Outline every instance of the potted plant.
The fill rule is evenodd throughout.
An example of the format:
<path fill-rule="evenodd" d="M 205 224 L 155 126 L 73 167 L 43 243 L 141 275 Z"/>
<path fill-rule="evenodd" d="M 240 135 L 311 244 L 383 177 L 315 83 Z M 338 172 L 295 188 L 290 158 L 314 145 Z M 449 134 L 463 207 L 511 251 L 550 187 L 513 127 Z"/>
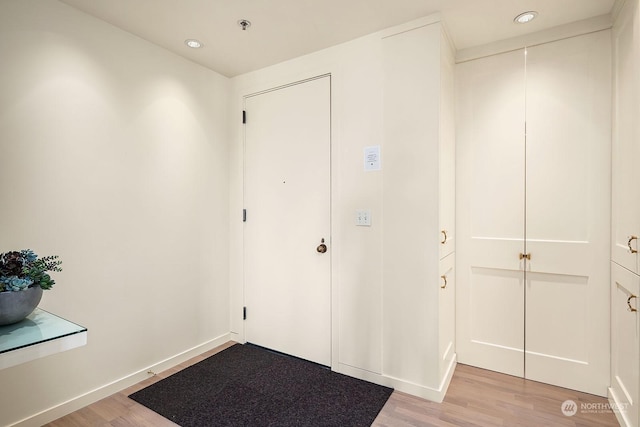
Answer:
<path fill-rule="evenodd" d="M 5 325 L 15 323 L 27 317 L 39 304 L 44 289 L 49 289 L 56 283 L 47 272 L 61 271 L 61 262 L 56 255 L 39 258 L 31 249 L 0 253 L 0 325 Z"/>

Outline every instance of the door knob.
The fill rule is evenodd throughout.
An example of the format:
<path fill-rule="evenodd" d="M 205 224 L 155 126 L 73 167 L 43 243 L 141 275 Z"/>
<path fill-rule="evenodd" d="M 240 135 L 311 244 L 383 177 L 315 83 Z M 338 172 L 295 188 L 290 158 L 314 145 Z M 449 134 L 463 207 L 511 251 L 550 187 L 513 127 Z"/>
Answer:
<path fill-rule="evenodd" d="M 639 238 L 638 237 L 633 235 L 629 237 L 628 242 L 628 246 L 630 253 L 634 254 L 638 252 L 636 248 L 635 250 L 631 245 L 631 241 L 636 240 Z"/>
<path fill-rule="evenodd" d="M 519 259 L 521 260 L 526 258 L 527 260 L 531 260 L 531 254 L 529 253 L 520 253 L 519 255 Z"/>
<path fill-rule="evenodd" d="M 324 244 L 325 240 L 323 237 L 321 240 L 321 244 L 317 246 L 316 250 L 320 253 L 324 253 L 327 251 L 327 247 L 325 243 Z"/>

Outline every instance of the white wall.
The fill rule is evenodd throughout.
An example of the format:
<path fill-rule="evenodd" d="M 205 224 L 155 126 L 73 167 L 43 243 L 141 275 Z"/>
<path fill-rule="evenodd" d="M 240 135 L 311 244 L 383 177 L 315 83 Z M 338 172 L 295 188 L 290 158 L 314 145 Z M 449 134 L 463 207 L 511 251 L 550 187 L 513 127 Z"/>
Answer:
<path fill-rule="evenodd" d="M 228 79 L 174 55 L 147 42 L 53 0 L 5 0 L 0 3 L 0 131 L 0 251 L 31 248 L 41 255 L 59 254 L 65 270 L 55 276 L 57 285 L 45 293 L 40 307 L 88 327 L 88 344 L 83 347 L 0 371 L 0 425 L 9 425 L 89 392 L 78 404 L 145 378 L 146 368 L 193 348 L 199 351 L 229 338 L 228 243 Z M 56 411 L 29 420 L 23 425 L 39 425 Z"/>
<path fill-rule="evenodd" d="M 383 258 L 384 227 L 393 232 L 402 224 L 404 230 L 422 231 L 425 225 L 411 225 L 405 209 L 391 209 L 389 204 L 400 199 L 384 196 L 384 186 L 390 197 L 393 190 L 407 195 L 415 187 L 407 185 L 424 176 L 415 177 L 414 169 L 407 171 L 402 158 L 391 158 L 385 145 L 384 83 L 385 61 L 382 38 L 387 35 L 437 23 L 439 18 L 433 16 L 384 31 L 232 79 L 230 118 L 233 122 L 231 138 L 230 234 L 231 332 L 237 340 L 244 341 L 242 309 L 244 299 L 242 261 L 243 130 L 241 120 L 242 96 L 327 73 L 332 75 L 332 233 L 329 249 L 332 265 L 332 369 L 436 400 L 442 398 L 438 359 L 424 360 L 417 369 L 403 369 L 407 363 L 414 363 L 431 344 L 434 355 L 438 350 L 438 339 L 426 340 L 424 330 L 437 330 L 438 311 L 426 302 L 410 300 L 402 290 L 407 286 L 422 285 L 424 271 L 430 269 L 435 282 L 426 285 L 439 291 L 438 258 L 439 234 L 437 180 L 433 183 L 436 199 L 419 199 L 418 205 L 432 211 L 434 251 L 432 263 L 413 264 L 412 270 L 385 282 L 385 269 L 400 264 L 414 246 L 406 245 L 399 251 L 387 251 Z M 364 171 L 363 151 L 366 146 L 381 145 L 381 171 Z M 355 226 L 355 210 L 365 208 L 372 210 L 372 224 L 369 228 Z M 434 50 L 434 59 L 439 60 L 440 25 L 434 25 L 434 44 L 419 47 Z M 419 307 L 421 319 L 436 319 L 424 325 L 411 324 L 414 315 L 404 316 L 415 307 Z M 438 94 L 434 92 L 435 115 L 426 119 L 435 123 L 435 143 L 437 147 Z M 439 75 L 435 71 L 431 85 L 437 93 L 440 84 Z M 418 157 L 426 152 L 416 145 L 414 152 Z M 409 232 L 414 241 L 423 235 Z M 395 139 L 386 142 L 398 144 L 399 132 Z M 415 213 L 421 219 L 424 209 Z M 400 296 L 392 299 L 388 295 Z"/>

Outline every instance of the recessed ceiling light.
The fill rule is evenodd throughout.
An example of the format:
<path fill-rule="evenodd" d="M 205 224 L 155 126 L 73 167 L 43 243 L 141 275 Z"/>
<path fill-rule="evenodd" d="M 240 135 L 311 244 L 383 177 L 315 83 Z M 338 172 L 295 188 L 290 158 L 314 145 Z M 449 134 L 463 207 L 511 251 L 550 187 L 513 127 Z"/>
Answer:
<path fill-rule="evenodd" d="M 514 22 L 522 24 L 528 23 L 537 17 L 538 13 L 534 11 L 528 11 L 522 13 L 518 15 L 514 18 Z"/>
<path fill-rule="evenodd" d="M 185 39 L 185 44 L 189 47 L 195 49 L 200 48 L 204 45 L 201 42 L 195 39 L 187 39 L 186 41 Z"/>

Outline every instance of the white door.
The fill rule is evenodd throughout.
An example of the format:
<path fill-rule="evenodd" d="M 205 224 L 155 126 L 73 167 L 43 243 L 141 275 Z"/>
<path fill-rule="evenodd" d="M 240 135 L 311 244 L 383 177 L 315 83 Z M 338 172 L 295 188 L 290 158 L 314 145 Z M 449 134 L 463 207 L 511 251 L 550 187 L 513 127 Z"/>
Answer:
<path fill-rule="evenodd" d="M 600 395 L 606 395 L 609 344 L 608 278 L 610 183 L 610 88 L 608 32 L 601 32 L 522 50 L 458 65 L 458 203 L 457 286 L 458 355 L 460 362 Z"/>
<path fill-rule="evenodd" d="M 446 37 L 441 37 L 441 44 L 440 97 L 440 116 L 439 173 L 439 202 L 440 250 L 440 260 L 455 252 L 455 162 L 455 100 L 454 96 L 455 90 L 455 59 Z"/>
<path fill-rule="evenodd" d="M 610 36 L 608 30 L 538 46 L 527 49 L 526 142 L 526 251 L 532 258 L 527 262 L 525 320 L 525 372 L 526 378 L 605 396 L 609 378 L 609 303 L 610 259 L 611 113 Z"/>
<path fill-rule="evenodd" d="M 446 372 L 455 354 L 455 294 L 456 290 L 455 281 L 455 255 L 451 254 L 440 261 L 440 279 L 439 306 L 439 338 L 440 372 Z"/>
<path fill-rule="evenodd" d="M 525 87 L 524 50 L 459 64 L 456 71 L 458 100 L 457 119 L 457 138 L 456 223 L 457 235 L 456 348 L 460 362 L 517 376 L 524 376 L 524 292 L 523 261 L 519 260 L 518 254 L 524 252 L 525 162 L 524 124 Z"/>
<path fill-rule="evenodd" d="M 640 277 L 612 262 L 611 289 L 611 307 L 612 331 L 611 342 L 612 346 L 611 357 L 611 380 L 610 395 L 619 410 L 619 417 L 624 420 L 621 425 L 631 427 L 638 426 L 639 407 L 638 398 L 640 398 L 640 323 L 638 317 L 638 296 L 640 296 Z"/>
<path fill-rule="evenodd" d="M 250 96 L 245 98 L 246 123 L 245 128 L 245 195 L 246 221 L 244 227 L 244 270 L 246 315 L 245 326 L 245 337 L 248 342 L 329 366 L 331 362 L 330 233 L 330 76 L 326 76 Z M 328 250 L 322 254 L 322 245 Z"/>
<path fill-rule="evenodd" d="M 640 9 L 635 1 L 625 2 L 613 30 L 614 66 L 614 98 L 613 165 L 612 176 L 613 180 L 612 209 L 613 220 L 612 237 L 612 259 L 619 264 L 636 273 L 640 272 L 639 244 L 637 239 L 640 235 L 640 197 L 637 197 L 640 180 L 640 169 L 637 165 L 640 161 L 640 145 L 638 138 L 640 131 L 640 60 Z"/>

